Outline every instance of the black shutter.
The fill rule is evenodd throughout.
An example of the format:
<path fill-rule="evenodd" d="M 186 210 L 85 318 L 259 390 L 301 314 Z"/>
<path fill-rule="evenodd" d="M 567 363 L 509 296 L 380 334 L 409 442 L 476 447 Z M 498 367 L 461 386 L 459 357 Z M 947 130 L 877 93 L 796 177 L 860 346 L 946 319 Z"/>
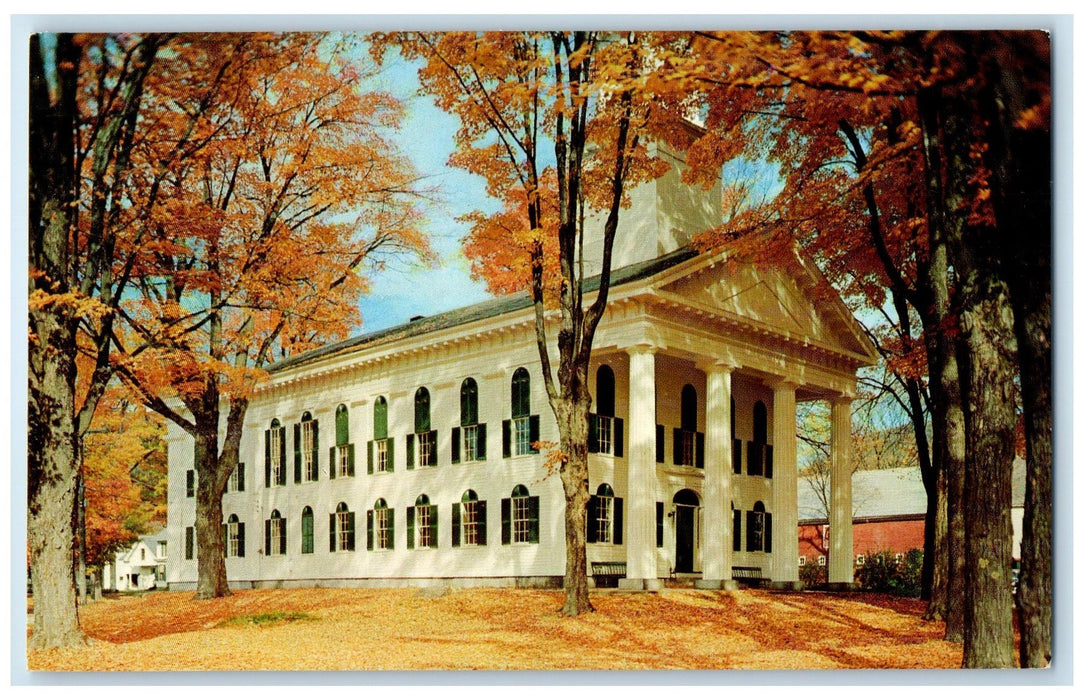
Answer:
<path fill-rule="evenodd" d="M 415 434 L 408 434 L 406 438 L 406 465 L 408 470 L 412 470 L 414 467 L 414 442 Z"/>
<path fill-rule="evenodd" d="M 763 444 L 753 441 L 748 443 L 748 453 L 747 474 L 759 476 L 763 474 L 763 461 L 762 457 L 763 451 Z"/>
<path fill-rule="evenodd" d="M 596 543 L 598 540 L 598 529 L 597 514 L 599 503 L 599 497 L 596 495 L 590 495 L 586 511 L 586 539 L 587 543 Z"/>
<path fill-rule="evenodd" d="M 407 540 L 406 545 L 408 550 L 414 549 L 415 507 L 411 506 L 407 508 Z"/>
<path fill-rule="evenodd" d="M 394 546 L 395 539 L 394 535 L 395 531 L 395 521 L 394 517 L 395 509 L 387 509 L 388 517 L 388 549 L 393 551 L 395 544 Z"/>
<path fill-rule="evenodd" d="M 452 427 L 451 448 L 451 464 L 457 464 L 460 462 L 460 441 L 461 429 L 458 427 Z"/>
<path fill-rule="evenodd" d="M 682 450 L 681 446 L 682 440 L 682 432 L 680 428 L 673 428 L 673 463 L 675 466 L 679 466 L 683 464 L 682 459 Z"/>
<path fill-rule="evenodd" d="M 656 424 L 656 439 L 655 454 L 656 462 L 661 464 L 665 462 L 665 429 L 663 425 Z"/>
<path fill-rule="evenodd" d="M 530 447 L 529 452 L 533 454 L 539 452 L 539 448 L 534 444 L 540 441 L 540 416 L 536 414 L 529 417 L 529 437 Z"/>
<path fill-rule="evenodd" d="M 351 551 L 355 551 L 355 527 L 356 523 L 355 512 L 351 511 L 347 513 L 347 537 L 346 548 Z"/>
<path fill-rule="evenodd" d="M 185 559 L 190 561 L 193 557 L 194 543 L 194 528 L 190 527 L 185 527 Z"/>
<path fill-rule="evenodd" d="M 534 543 L 539 543 L 540 539 L 539 524 L 539 496 L 532 496 L 528 498 L 528 516 L 529 542 Z"/>
<path fill-rule="evenodd" d="M 236 468 L 237 470 L 237 490 L 241 492 L 245 491 L 245 462 L 239 462 Z"/>
<path fill-rule="evenodd" d="M 391 473 L 394 472 L 394 438 L 387 438 L 386 445 L 387 443 L 387 472 Z"/>
<path fill-rule="evenodd" d="M 486 424 L 478 424 L 478 440 L 476 453 L 478 461 L 485 461 L 486 457 Z"/>
<path fill-rule="evenodd" d="M 373 522 L 374 518 L 372 509 L 367 510 L 367 550 L 372 551 L 373 549 L 374 536 L 373 529 Z"/>
<path fill-rule="evenodd" d="M 741 551 L 741 527 L 742 523 L 741 512 L 740 510 L 733 510 L 733 534 L 733 551 L 737 552 Z"/>
<path fill-rule="evenodd" d="M 345 447 L 348 451 L 347 476 L 353 477 L 355 474 L 355 447 L 353 442 Z"/>
<path fill-rule="evenodd" d="M 742 441 L 739 439 L 732 439 L 732 458 L 733 474 L 741 474 L 742 464 L 741 465 L 742 457 Z"/>
<path fill-rule="evenodd" d="M 753 511 L 746 511 L 746 551 L 758 551 L 758 548 L 754 539 L 755 529 L 755 519 L 758 514 Z"/>
<path fill-rule="evenodd" d="M 613 544 L 620 545 L 623 543 L 623 498 L 613 498 Z"/>
<path fill-rule="evenodd" d="M 268 488 L 271 486 L 271 434 L 272 430 L 265 430 L 265 487 Z"/>
<path fill-rule="evenodd" d="M 287 521 L 284 517 L 282 520 L 282 527 L 280 535 L 280 545 L 279 549 L 280 553 L 284 555 L 287 554 Z"/>
<path fill-rule="evenodd" d="M 238 535 L 238 551 L 237 556 L 241 558 L 245 557 L 245 523 L 240 522 L 237 523 Z"/>
<path fill-rule="evenodd" d="M 460 503 L 454 503 L 452 506 L 452 547 L 455 548 L 460 546 L 461 513 L 461 507 Z"/>
<path fill-rule="evenodd" d="M 511 543 L 511 524 L 510 519 L 511 503 L 511 499 L 505 498 L 501 500 L 501 541 L 504 546 Z"/>
<path fill-rule="evenodd" d="M 588 413 L 588 437 L 587 444 L 589 453 L 599 453 L 598 432 L 598 415 L 593 413 Z"/>
<path fill-rule="evenodd" d="M 267 556 L 271 555 L 271 520 L 265 520 L 264 545 L 264 555 Z"/>
<path fill-rule="evenodd" d="M 703 432 L 697 432 L 695 439 L 695 459 L 696 463 L 695 466 L 700 469 L 704 469 L 704 452 L 705 436 Z"/>
<path fill-rule="evenodd" d="M 615 417 L 613 423 L 614 457 L 623 457 L 624 437 L 624 423 L 623 419 Z"/>
<path fill-rule="evenodd" d="M 281 485 L 286 485 L 286 430 L 284 426 L 278 429 L 278 433 L 280 462 L 280 470 L 278 484 Z"/>
<path fill-rule="evenodd" d="M 186 497 L 193 498 L 195 491 L 195 470 L 186 470 Z"/>
<path fill-rule="evenodd" d="M 337 470 L 336 452 L 336 446 L 329 447 L 329 479 L 335 479 Z"/>
<path fill-rule="evenodd" d="M 660 502 L 655 502 L 656 532 L 656 547 L 663 547 L 664 521 L 664 503 Z"/>
<path fill-rule="evenodd" d="M 509 458 L 511 455 L 511 422 L 508 418 L 502 421 L 502 453 L 504 458 Z"/>
<path fill-rule="evenodd" d="M 434 429 L 430 431 L 431 435 L 428 439 L 431 440 L 431 449 L 429 466 L 436 467 L 439 463 L 439 442 L 438 431 Z"/>
<path fill-rule="evenodd" d="M 294 477 L 295 483 L 300 483 L 302 479 L 301 440 L 301 424 L 296 422 L 293 426 L 294 450 Z"/>
<path fill-rule="evenodd" d="M 478 545 L 487 545 L 487 516 L 486 501 L 478 501 Z"/>
<path fill-rule="evenodd" d="M 331 513 L 329 517 L 329 552 L 336 552 L 336 513 Z"/>
<path fill-rule="evenodd" d="M 764 476 L 767 478 L 773 478 L 773 445 L 765 445 L 765 471 Z"/>
<path fill-rule="evenodd" d="M 767 554 L 772 552 L 772 513 L 764 513 L 764 550 Z"/>
<path fill-rule="evenodd" d="M 429 506 L 430 510 L 430 523 L 429 527 L 430 533 L 430 547 L 434 548 L 438 548 L 438 524 L 439 520 L 438 513 L 438 506 L 434 504 Z"/>
<path fill-rule="evenodd" d="M 367 473 L 371 475 L 374 471 L 374 440 L 367 441 Z"/>
<path fill-rule="evenodd" d="M 318 480 L 319 476 L 319 465 L 318 461 L 319 451 L 319 439 L 318 420 L 312 420 L 313 430 L 313 443 L 312 448 L 313 470 L 313 480 Z"/>

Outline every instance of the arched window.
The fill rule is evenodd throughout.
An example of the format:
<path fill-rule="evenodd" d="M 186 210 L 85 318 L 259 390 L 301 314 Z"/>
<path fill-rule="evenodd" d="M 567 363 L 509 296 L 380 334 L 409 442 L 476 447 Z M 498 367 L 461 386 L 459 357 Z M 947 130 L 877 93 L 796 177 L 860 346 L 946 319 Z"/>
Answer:
<path fill-rule="evenodd" d="M 623 499 L 615 497 L 612 487 L 607 483 L 603 483 L 598 488 L 595 495 L 591 496 L 588 504 L 587 517 L 587 543 L 622 544 L 623 516 Z"/>
<path fill-rule="evenodd" d="M 596 374 L 596 413 L 589 414 L 588 452 L 611 454 L 617 457 L 623 457 L 623 447 L 624 431 L 623 420 L 615 417 L 615 378 L 613 370 L 607 365 L 601 365 Z"/>
<path fill-rule="evenodd" d="M 329 523 L 329 551 L 355 551 L 355 513 L 349 510 L 345 502 L 340 502 L 334 512 L 330 514 Z"/>
<path fill-rule="evenodd" d="M 330 448 L 329 474 L 331 478 L 350 477 L 354 476 L 355 454 L 354 446 L 349 439 L 349 414 L 346 405 L 340 404 L 336 410 L 336 445 Z"/>
<path fill-rule="evenodd" d="M 301 542 L 301 550 L 302 554 L 311 554 L 314 550 L 314 514 L 311 507 L 305 506 L 302 512 L 301 521 L 301 533 L 302 537 Z"/>
<path fill-rule="evenodd" d="M 539 500 L 537 496 L 531 496 L 527 488 L 521 484 L 515 487 L 511 494 L 511 498 L 502 499 L 501 503 L 502 517 L 502 544 L 519 543 L 539 543 Z"/>
<path fill-rule="evenodd" d="M 286 555 L 286 519 L 282 517 L 277 509 L 272 511 L 269 519 L 265 521 L 264 536 L 264 551 L 266 556 L 282 555 Z"/>
<path fill-rule="evenodd" d="M 318 479 L 318 423 L 308 410 L 302 414 L 300 423 L 294 424 L 294 477 L 295 483 L 314 481 Z"/>
<path fill-rule="evenodd" d="M 341 403 L 336 409 L 335 417 L 336 423 L 336 445 L 342 446 L 349 444 L 349 415 L 347 407 Z"/>
<path fill-rule="evenodd" d="M 394 472 L 394 438 L 388 437 L 388 408 L 386 398 L 379 395 L 374 402 L 373 417 L 373 431 L 374 439 L 367 442 L 367 470 L 369 474 L 390 472 Z"/>
<path fill-rule="evenodd" d="M 468 546 L 486 546 L 486 502 L 478 500 L 477 494 L 472 490 L 467 489 L 463 494 L 459 503 L 454 503 L 452 507 L 452 546 L 457 547 L 461 545 Z"/>
<path fill-rule="evenodd" d="M 757 500 L 752 510 L 746 513 L 746 524 L 747 528 L 746 543 L 746 551 L 755 552 L 761 551 L 769 553 L 772 551 L 771 544 L 772 534 L 771 513 L 767 513 L 763 502 Z"/>
<path fill-rule="evenodd" d="M 539 416 L 530 414 L 530 376 L 526 368 L 520 367 L 514 372 L 511 384 L 511 419 L 502 422 L 502 442 L 504 457 L 510 457 L 537 453 L 539 449 L 535 446 L 539 439 Z"/>
<path fill-rule="evenodd" d="M 235 514 L 231 514 L 228 519 L 224 528 L 224 532 L 226 541 L 227 556 L 241 557 L 245 557 L 245 530 L 244 523 L 239 521 L 239 517 Z"/>
<path fill-rule="evenodd" d="M 746 472 L 750 475 L 771 477 L 771 446 L 767 445 L 767 410 L 765 404 L 761 401 L 757 401 L 753 408 L 753 439 L 749 446 L 748 468 Z"/>
<path fill-rule="evenodd" d="M 373 508 L 367 512 L 367 549 L 381 551 L 394 549 L 394 509 L 390 509 L 383 498 L 378 498 Z"/>
<path fill-rule="evenodd" d="M 452 463 L 482 461 L 486 459 L 486 427 L 484 423 L 479 423 L 478 388 L 476 381 L 469 377 L 461 383 L 460 398 L 460 426 L 452 428 Z"/>
<path fill-rule="evenodd" d="M 704 434 L 697 431 L 698 420 L 697 415 L 697 408 L 698 404 L 696 390 L 691 384 L 685 384 L 681 393 L 681 427 L 674 430 L 674 464 L 703 468 L 703 450 Z"/>
<path fill-rule="evenodd" d="M 438 547 L 437 532 L 437 506 L 431 504 L 429 498 L 426 494 L 422 494 L 416 500 L 415 505 L 407 508 L 407 543 L 408 549 L 419 548 L 434 548 Z"/>
<path fill-rule="evenodd" d="M 270 428 L 265 431 L 265 487 L 286 484 L 286 429 L 276 417 L 271 421 Z"/>
<path fill-rule="evenodd" d="M 407 469 L 413 469 L 415 464 L 415 442 L 417 442 L 417 451 L 418 455 L 417 464 L 422 467 L 437 466 L 437 454 L 436 447 L 437 431 L 431 430 L 430 413 L 430 395 L 426 387 L 421 387 L 415 392 L 414 405 L 414 422 L 415 432 L 407 436 Z"/>

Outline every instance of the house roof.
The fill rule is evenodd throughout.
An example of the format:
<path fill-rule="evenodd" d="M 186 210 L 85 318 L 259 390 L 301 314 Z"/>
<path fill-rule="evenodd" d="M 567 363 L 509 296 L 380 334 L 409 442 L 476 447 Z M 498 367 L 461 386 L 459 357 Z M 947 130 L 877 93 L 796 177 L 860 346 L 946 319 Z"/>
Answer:
<path fill-rule="evenodd" d="M 854 520 L 877 519 L 922 515 L 926 513 L 926 495 L 919 468 L 915 466 L 891 469 L 855 471 L 852 476 L 852 505 Z M 817 477 L 800 476 L 798 482 L 798 521 L 823 521 L 827 518 L 821 495 L 824 489 L 819 487 Z M 1025 467 L 1024 460 L 1017 458 L 1013 462 L 1012 487 L 1012 507 L 1023 507 Z"/>

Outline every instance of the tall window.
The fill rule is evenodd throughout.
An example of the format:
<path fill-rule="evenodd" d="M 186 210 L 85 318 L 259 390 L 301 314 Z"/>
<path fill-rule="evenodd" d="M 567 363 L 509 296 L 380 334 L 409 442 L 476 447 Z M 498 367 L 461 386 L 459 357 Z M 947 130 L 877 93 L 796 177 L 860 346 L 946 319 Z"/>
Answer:
<path fill-rule="evenodd" d="M 286 431 L 277 418 L 271 421 L 270 428 L 265 431 L 265 486 L 286 485 Z"/>
<path fill-rule="evenodd" d="M 318 422 L 314 420 L 310 412 L 306 411 L 302 414 L 300 423 L 294 425 L 294 477 L 295 483 L 314 481 L 318 479 Z"/>
<path fill-rule="evenodd" d="M 530 376 L 527 370 L 521 367 L 517 369 L 513 375 L 511 387 L 511 419 L 502 422 L 502 440 L 504 457 L 510 457 L 537 453 L 538 449 L 534 445 L 539 441 L 539 416 L 530 414 Z"/>
<path fill-rule="evenodd" d="M 407 526 L 408 530 L 407 541 L 408 548 L 434 548 L 438 546 L 437 533 L 437 506 L 431 504 L 427 495 L 423 494 L 416 499 L 415 505 L 407 508 Z"/>
<path fill-rule="evenodd" d="M 746 515 L 746 551 L 755 552 L 761 551 L 771 553 L 771 544 L 772 532 L 771 513 L 766 513 L 764 503 L 757 500 L 752 511 L 748 511 Z"/>
<path fill-rule="evenodd" d="M 674 464 L 703 468 L 703 456 L 704 434 L 698 431 L 697 405 L 698 405 L 696 390 L 691 384 L 686 384 L 683 388 L 681 394 L 681 427 L 674 430 Z"/>
<path fill-rule="evenodd" d="M 374 439 L 367 442 L 367 455 L 368 473 L 394 472 L 394 439 L 388 437 L 388 411 L 387 400 L 382 396 L 378 396 L 374 403 L 373 422 L 373 431 Z"/>
<path fill-rule="evenodd" d="M 588 451 L 596 453 L 609 454 L 619 457 L 623 456 L 623 448 L 624 428 L 622 419 L 615 417 L 615 396 L 616 384 L 614 372 L 608 365 L 601 365 L 596 374 L 596 412 L 589 415 Z"/>
<path fill-rule="evenodd" d="M 227 492 L 233 491 L 242 493 L 245 489 L 245 464 L 240 461 L 231 473 L 227 483 Z"/>
<path fill-rule="evenodd" d="M 501 503 L 502 517 L 502 544 L 519 543 L 539 543 L 539 500 L 537 496 L 531 496 L 527 488 L 522 485 L 517 485 L 513 490 L 510 498 L 502 499 Z"/>
<path fill-rule="evenodd" d="M 349 414 L 346 405 L 340 404 L 336 410 L 336 434 L 335 445 L 330 450 L 329 474 L 331 478 L 349 477 L 354 476 L 354 470 L 355 456 L 354 447 L 349 438 Z"/>
<path fill-rule="evenodd" d="M 486 459 L 486 425 L 479 423 L 478 398 L 478 389 L 476 381 L 472 378 L 467 378 L 462 382 L 460 394 L 460 425 L 452 429 L 452 463 L 482 461 Z"/>
<path fill-rule="evenodd" d="M 375 503 L 373 508 L 367 512 L 367 549 L 380 551 L 394 549 L 394 509 L 390 509 L 384 499 L 380 498 Z"/>
<path fill-rule="evenodd" d="M 437 431 L 431 430 L 430 415 L 430 396 L 428 391 L 425 387 L 421 387 L 416 391 L 414 405 L 415 411 L 414 424 L 415 432 L 407 436 L 407 465 L 409 470 L 415 466 L 415 441 L 417 444 L 417 464 L 422 467 L 437 466 Z"/>
<path fill-rule="evenodd" d="M 240 522 L 237 514 L 231 514 L 224 529 L 226 537 L 227 556 L 240 557 L 244 557 L 245 553 L 245 538 L 244 534 L 245 530 L 244 523 Z"/>
<path fill-rule="evenodd" d="M 355 513 L 349 510 L 345 502 L 340 502 L 334 513 L 330 514 L 329 523 L 329 548 L 330 552 L 341 551 L 355 551 Z"/>
<path fill-rule="evenodd" d="M 301 521 L 301 554 L 310 554 L 314 552 L 314 514 L 311 507 L 305 506 L 302 512 Z"/>
<path fill-rule="evenodd" d="M 286 554 L 286 519 L 282 518 L 278 510 L 273 510 L 269 519 L 265 521 L 264 544 L 264 550 L 266 555 L 270 556 Z"/>
<path fill-rule="evenodd" d="M 615 497 L 612 487 L 606 483 L 602 483 L 588 503 L 587 518 L 587 542 L 592 543 L 603 543 L 622 544 L 623 516 L 623 499 Z"/>
<path fill-rule="evenodd" d="M 477 494 L 472 490 L 466 490 L 459 503 L 452 504 L 452 546 L 457 547 L 461 545 L 468 546 L 481 546 L 486 544 L 486 502 L 478 500 Z"/>

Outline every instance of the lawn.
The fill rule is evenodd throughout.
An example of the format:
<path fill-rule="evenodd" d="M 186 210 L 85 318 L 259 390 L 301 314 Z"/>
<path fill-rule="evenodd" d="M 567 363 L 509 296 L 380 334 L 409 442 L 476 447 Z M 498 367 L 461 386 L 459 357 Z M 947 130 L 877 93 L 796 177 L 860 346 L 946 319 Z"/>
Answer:
<path fill-rule="evenodd" d="M 942 641 L 943 623 L 923 621 L 921 601 L 874 594 L 783 593 L 755 590 L 728 592 L 670 589 L 657 594 L 596 593 L 592 598 L 596 612 L 568 620 L 557 612 L 563 597 L 559 592 L 505 589 L 419 590 L 288 589 L 239 591 L 224 600 L 195 601 L 192 593 L 168 592 L 109 598 L 81 608 L 82 625 L 94 642 L 89 649 L 29 652 L 28 669 L 56 671 L 537 669 L 545 670 L 730 669 L 960 668 L 962 646 Z"/>

